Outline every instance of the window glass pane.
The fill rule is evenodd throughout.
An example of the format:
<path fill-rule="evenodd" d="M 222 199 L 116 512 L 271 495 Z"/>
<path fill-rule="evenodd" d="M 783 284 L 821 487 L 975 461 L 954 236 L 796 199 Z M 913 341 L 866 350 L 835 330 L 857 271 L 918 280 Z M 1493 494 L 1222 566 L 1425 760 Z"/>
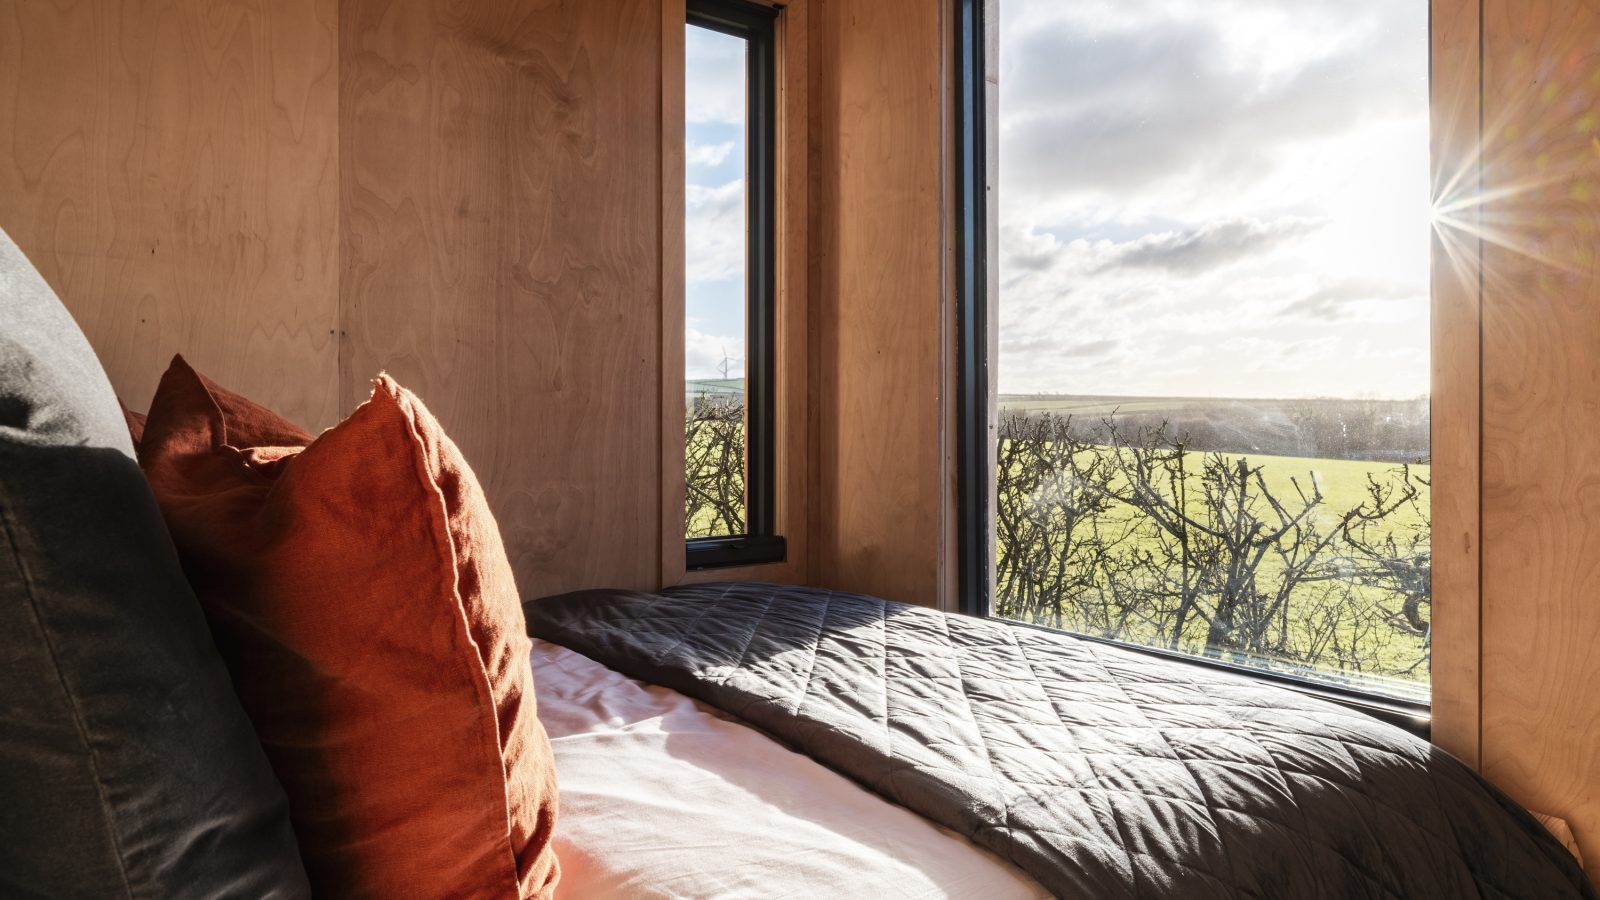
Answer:
<path fill-rule="evenodd" d="M 692 25 L 686 27 L 686 348 L 686 536 L 691 538 L 743 534 L 746 530 L 745 350 L 747 289 L 746 164 L 746 40 Z"/>
<path fill-rule="evenodd" d="M 1430 644 L 1428 4 L 1425 0 L 1085 0 L 999 0 L 998 416 L 992 611 L 999 616 L 1329 680 L 1400 697 L 1427 699 Z"/>

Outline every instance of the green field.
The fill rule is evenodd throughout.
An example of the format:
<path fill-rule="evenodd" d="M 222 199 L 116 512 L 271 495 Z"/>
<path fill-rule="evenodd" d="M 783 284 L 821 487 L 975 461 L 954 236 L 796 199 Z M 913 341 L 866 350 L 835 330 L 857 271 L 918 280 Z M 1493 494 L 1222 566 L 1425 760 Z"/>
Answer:
<path fill-rule="evenodd" d="M 1171 536 L 1151 523 L 1144 512 L 1122 502 L 1072 525 L 1070 535 L 1042 528 L 1023 538 L 1034 569 L 997 583 L 995 601 L 1000 614 L 1053 627 L 1201 653 L 1206 648 L 1208 620 L 1191 618 L 1174 640 L 1172 622 L 1163 619 L 1173 602 L 1146 598 L 1172 578 Z M 1405 592 L 1372 577 L 1344 578 L 1349 550 L 1333 539 L 1324 564 L 1289 593 L 1279 618 L 1281 652 L 1254 654 L 1242 652 L 1213 653 L 1227 659 L 1365 687 L 1404 698 L 1427 699 L 1427 637 L 1395 626 Z M 1276 515 L 1264 496 L 1274 496 L 1292 513 L 1311 503 L 1302 523 L 1309 534 L 1338 536 L 1340 519 L 1350 510 L 1371 507 L 1370 479 L 1393 484 L 1402 468 L 1390 462 L 1197 452 L 1186 461 L 1192 481 L 1203 460 L 1230 470 L 1242 460 L 1259 469 L 1267 490 L 1234 514 L 1251 513 L 1271 525 Z M 1373 543 L 1391 539 L 1414 554 L 1427 554 L 1429 466 L 1411 465 L 1408 472 L 1418 493 L 1414 501 L 1396 507 L 1361 534 Z M 1077 564 L 1076 578 L 1090 583 L 1061 588 L 1067 542 L 1102 532 L 1119 537 L 1103 562 Z M 1276 548 L 1268 546 L 1253 573 L 1256 594 L 1270 594 L 1282 583 L 1286 567 Z M 1038 505 L 1037 491 L 1005 497 L 1003 485 L 996 515 L 1026 517 L 1028 504 Z M 1004 528 L 997 528 L 997 570 L 1004 576 L 1008 554 L 1015 551 Z M 1187 509 L 1196 520 L 1207 520 L 1203 493 L 1190 486 Z M 1120 452 L 1106 446 L 1079 451 L 1076 468 L 1093 461 L 1082 456 Z M 1112 494 L 1127 493 L 1127 479 L 1115 475 L 1105 485 Z M 1134 586 L 1117 589 L 1104 586 L 1118 577 Z M 1050 540 L 1055 546 L 1047 553 L 1032 542 Z M 1008 594 L 1033 596 L 1032 606 Z M 1086 572 L 1095 566 L 1113 574 Z M 1202 595 L 1199 604 L 1216 601 Z"/>
<path fill-rule="evenodd" d="M 1330 510 L 1343 510 L 1360 504 L 1366 497 L 1369 477 L 1383 478 L 1398 468 L 1393 464 L 1354 460 L 1345 460 L 1241 454 L 1219 454 L 1230 461 L 1245 457 L 1253 465 L 1260 465 L 1269 485 L 1285 495 L 1292 489 L 1291 480 L 1296 479 L 1309 488 L 1312 481 L 1319 485 Z M 1407 509 L 1394 523 L 1401 527 L 1428 527 L 1427 517 Z M 1430 467 L 1425 464 L 1412 464 L 1409 470 L 1422 481 L 1430 479 Z M 1422 508 L 1426 510 L 1428 488 L 1424 486 Z"/>
<path fill-rule="evenodd" d="M 1185 398 L 1049 398 L 1006 398 L 1014 420 L 1003 421 L 998 457 L 1014 460 L 996 498 L 994 613 L 1056 628 L 1160 646 L 1357 686 L 1408 699 L 1428 699 L 1429 465 L 1395 459 L 1426 460 L 1426 427 L 1417 435 L 1417 401 L 1238 401 Z M 741 533 L 743 526 L 743 405 L 711 396 L 692 407 L 688 425 L 686 533 L 691 537 Z M 1166 428 L 1171 422 L 1210 426 L 1203 439 L 1249 445 L 1294 445 L 1304 434 L 1354 433 L 1353 447 L 1392 447 L 1375 459 L 1193 450 L 1188 430 L 1180 444 Z M 1144 453 L 1166 454 L 1148 485 L 1164 499 L 1150 508 L 1193 523 L 1182 542 L 1139 507 L 1123 465 Z M 1207 477 L 1219 484 L 1242 461 L 1261 474 L 1240 496 L 1207 500 Z M 1407 486 L 1406 502 L 1373 505 L 1372 483 Z M 1113 416 L 1118 426 L 1115 449 L 1092 435 Z M 1268 541 L 1276 525 L 1309 506 L 1294 528 Z M 1353 509 L 1371 513 L 1371 522 L 1340 528 Z M 1379 418 L 1402 422 L 1382 435 L 1369 427 Z M 1207 529 L 1237 539 L 1193 537 Z"/>

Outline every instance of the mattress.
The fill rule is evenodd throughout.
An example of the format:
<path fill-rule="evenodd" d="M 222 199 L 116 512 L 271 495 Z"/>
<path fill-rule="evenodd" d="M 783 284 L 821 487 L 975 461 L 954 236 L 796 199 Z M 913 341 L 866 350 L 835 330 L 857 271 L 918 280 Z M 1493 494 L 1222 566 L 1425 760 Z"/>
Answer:
<path fill-rule="evenodd" d="M 539 713 L 555 751 L 562 800 L 555 844 L 563 870 L 557 898 L 696 898 L 873 897 L 896 898 L 1041 898 L 1049 895 L 1017 870 L 963 838 L 877 796 L 768 737 L 674 691 L 640 683 L 563 647 L 535 640 L 532 654 Z"/>

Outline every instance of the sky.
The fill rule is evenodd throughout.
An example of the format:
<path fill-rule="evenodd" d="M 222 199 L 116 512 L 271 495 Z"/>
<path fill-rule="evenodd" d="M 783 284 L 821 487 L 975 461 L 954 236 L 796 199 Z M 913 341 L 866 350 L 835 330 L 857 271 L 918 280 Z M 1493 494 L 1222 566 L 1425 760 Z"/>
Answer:
<path fill-rule="evenodd" d="M 1416 397 L 1428 392 L 1428 0 L 1000 0 L 998 389 L 1003 393 L 1264 397 Z M 687 30 L 686 374 L 691 379 L 743 374 L 744 48 L 741 40 L 691 26 Z"/>
<path fill-rule="evenodd" d="M 741 39 L 694 26 L 686 26 L 686 378 L 691 379 L 721 379 L 725 360 L 730 378 L 743 377 L 744 356 L 745 254 L 745 42 Z"/>
<path fill-rule="evenodd" d="M 999 392 L 1261 397 L 1415 397 L 1428 392 L 1428 33 L 1427 0 L 999 0 Z"/>

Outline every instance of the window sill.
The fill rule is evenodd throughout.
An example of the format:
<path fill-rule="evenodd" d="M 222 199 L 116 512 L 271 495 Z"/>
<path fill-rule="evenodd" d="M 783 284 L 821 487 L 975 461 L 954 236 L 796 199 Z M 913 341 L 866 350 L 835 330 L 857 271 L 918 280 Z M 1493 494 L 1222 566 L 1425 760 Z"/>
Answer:
<path fill-rule="evenodd" d="M 782 536 L 760 535 L 741 535 L 726 537 L 689 539 L 686 543 L 686 569 L 690 571 L 709 569 L 782 562 L 786 560 L 786 541 Z"/>
<path fill-rule="evenodd" d="M 1244 679 L 1293 691 L 1337 704 L 1366 714 L 1427 740 L 1431 734 L 1431 713 L 1429 705 L 1342 687 L 1291 674 L 1253 668 L 1223 661 L 1091 635 L 1080 634 L 1000 617 L 994 619 L 1015 626 L 1071 636 L 1177 662 L 1226 672 Z"/>

